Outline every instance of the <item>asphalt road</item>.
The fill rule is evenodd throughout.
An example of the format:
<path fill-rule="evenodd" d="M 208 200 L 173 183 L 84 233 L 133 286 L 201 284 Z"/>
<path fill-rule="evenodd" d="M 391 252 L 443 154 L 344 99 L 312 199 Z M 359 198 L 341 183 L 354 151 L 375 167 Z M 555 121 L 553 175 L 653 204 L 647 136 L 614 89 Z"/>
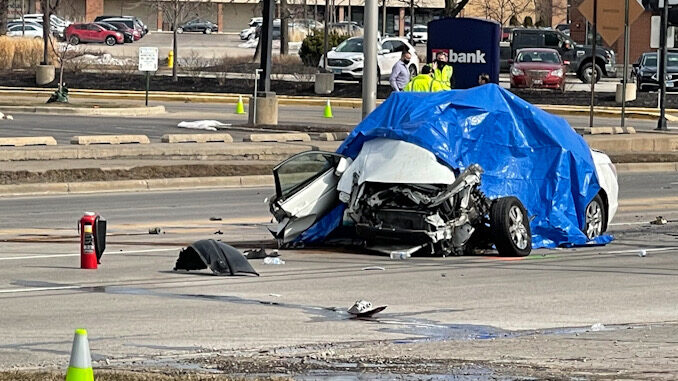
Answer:
<path fill-rule="evenodd" d="M 153 141 L 158 142 L 163 134 L 189 132 L 188 130 L 176 127 L 179 122 L 209 119 L 219 120 L 224 123 L 241 124 L 246 123 L 246 115 L 235 115 L 234 105 L 194 103 L 165 102 L 168 114 L 145 117 L 102 117 L 28 114 L 14 114 L 14 121 L 0 120 L 0 136 L 5 137 L 28 136 L 54 136 L 59 144 L 69 144 L 71 136 L 78 135 L 121 134 L 145 134 Z M 279 123 L 284 124 L 309 124 L 328 125 L 337 124 L 354 125 L 360 122 L 361 109 L 333 107 L 334 119 L 323 118 L 323 106 L 279 106 Z M 653 130 L 656 126 L 656 121 L 634 119 L 627 121 L 627 126 L 632 126 L 639 130 Z M 567 120 L 575 127 L 590 125 L 587 116 L 566 116 Z M 619 118 L 595 118 L 595 126 L 619 126 Z M 231 133 L 236 141 L 241 140 L 247 133 L 233 129 Z M 670 123 L 670 128 L 677 128 L 678 124 Z"/>
<path fill-rule="evenodd" d="M 568 357 L 587 358 L 578 351 L 597 337 L 579 328 L 601 323 L 610 328 L 610 342 L 600 342 L 593 352 L 607 350 L 620 341 L 632 346 L 627 328 L 675 322 L 678 267 L 678 246 L 675 241 L 675 222 L 678 218 L 678 181 L 673 174 L 620 175 L 622 207 L 610 230 L 617 240 L 605 247 L 550 250 L 538 250 L 524 260 L 508 261 L 490 256 L 435 258 L 421 257 L 402 262 L 357 250 L 329 249 L 281 250 L 285 265 L 268 267 L 259 260 L 250 261 L 262 277 L 219 277 L 171 272 L 181 246 L 198 239 L 217 238 L 229 242 L 268 239 L 265 227 L 270 218 L 262 200 L 271 189 L 214 190 L 4 198 L 0 199 L 0 308 L 3 312 L 3 328 L 0 332 L 0 368 L 23 367 L 65 368 L 75 327 L 88 328 L 95 367 L 134 367 L 161 363 L 168 367 L 196 366 L 176 363 L 218 352 L 229 354 L 255 353 L 278 348 L 279 353 L 320 343 L 354 343 L 380 341 L 387 343 L 432 342 L 479 339 L 488 335 L 515 335 L 530 329 L 548 330 L 527 334 L 546 341 L 536 353 L 513 347 L 521 363 L 551 361 L 539 354 L 556 347 L 561 339 L 573 340 Z M 75 221 L 86 210 L 97 210 L 109 220 L 108 249 L 97 271 L 79 270 Z M 360 297 L 389 306 L 379 319 L 369 321 L 350 320 L 344 310 Z M 670 365 L 671 337 L 655 340 L 652 352 L 630 352 L 656 365 L 654 370 Z M 460 349 L 441 356 L 473 361 L 473 357 Z M 671 221 L 666 227 L 648 224 L 659 212 Z M 161 227 L 166 234 L 148 235 L 149 227 Z M 489 348 L 484 356 L 508 357 Z M 368 266 L 380 266 L 385 270 L 364 271 Z M 637 256 L 640 249 L 648 250 L 645 258 Z"/>

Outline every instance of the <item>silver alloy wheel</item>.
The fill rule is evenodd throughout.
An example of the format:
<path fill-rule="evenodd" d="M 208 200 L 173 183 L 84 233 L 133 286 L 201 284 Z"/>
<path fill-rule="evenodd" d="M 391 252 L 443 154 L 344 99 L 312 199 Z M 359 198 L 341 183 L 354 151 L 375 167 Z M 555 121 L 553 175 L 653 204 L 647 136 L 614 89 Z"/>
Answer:
<path fill-rule="evenodd" d="M 529 238 L 525 227 L 523 222 L 524 218 L 523 214 L 521 210 L 518 206 L 514 205 L 509 211 L 509 220 L 510 218 L 509 232 L 512 240 L 518 249 L 523 250 L 527 248 Z"/>
<path fill-rule="evenodd" d="M 586 234 L 589 239 L 596 237 L 602 234 L 603 222 L 602 213 L 602 209 L 599 203 L 595 199 L 586 207 Z"/>

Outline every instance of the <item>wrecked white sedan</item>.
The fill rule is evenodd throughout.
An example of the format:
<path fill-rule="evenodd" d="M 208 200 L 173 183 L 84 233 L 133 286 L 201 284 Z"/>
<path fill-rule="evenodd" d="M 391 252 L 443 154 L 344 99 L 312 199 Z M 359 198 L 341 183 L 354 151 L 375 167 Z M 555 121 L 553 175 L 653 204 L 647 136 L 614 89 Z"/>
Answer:
<path fill-rule="evenodd" d="M 501 256 L 527 256 L 531 251 L 532 245 L 529 216 L 521 200 L 513 196 L 489 199 L 479 189 L 482 179 L 483 169 L 477 164 L 470 166 L 458 176 L 448 167 L 439 163 L 431 152 L 408 142 L 388 139 L 375 139 L 366 142 L 355 161 L 332 152 L 309 151 L 294 155 L 274 168 L 276 195 L 269 199 L 269 206 L 278 224 L 271 231 L 282 247 L 295 241 L 300 235 L 341 202 L 346 204 L 344 220 L 354 226 L 356 235 L 362 239 L 368 249 L 384 252 L 426 253 L 440 255 L 460 255 L 495 246 Z M 592 238 L 604 232 L 616 209 L 616 176 L 613 166 L 606 154 L 595 152 L 596 169 L 602 172 L 601 178 L 614 181 L 592 200 L 587 210 L 585 232 Z M 603 202 L 612 194 L 614 202 Z"/>
<path fill-rule="evenodd" d="M 277 193 L 270 201 L 270 208 L 278 223 L 272 232 L 282 245 L 316 244 L 340 238 L 348 238 L 377 250 L 403 253 L 462 254 L 494 246 L 502 256 L 527 256 L 532 248 L 605 244 L 614 238 L 604 234 L 617 209 L 617 180 L 614 166 L 605 154 L 591 150 L 585 140 L 574 131 L 564 119 L 547 113 L 494 84 L 471 89 L 431 93 L 394 93 L 357 126 L 335 152 L 306 152 L 288 159 L 274 169 Z"/>

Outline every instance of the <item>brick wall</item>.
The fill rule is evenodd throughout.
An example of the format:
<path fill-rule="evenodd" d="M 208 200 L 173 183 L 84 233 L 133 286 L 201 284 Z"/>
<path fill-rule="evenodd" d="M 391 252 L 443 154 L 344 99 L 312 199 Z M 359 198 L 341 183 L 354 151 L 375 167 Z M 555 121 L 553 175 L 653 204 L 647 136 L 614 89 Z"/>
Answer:
<path fill-rule="evenodd" d="M 96 17 L 104 14 L 104 0 L 85 0 L 85 22 L 93 22 Z"/>

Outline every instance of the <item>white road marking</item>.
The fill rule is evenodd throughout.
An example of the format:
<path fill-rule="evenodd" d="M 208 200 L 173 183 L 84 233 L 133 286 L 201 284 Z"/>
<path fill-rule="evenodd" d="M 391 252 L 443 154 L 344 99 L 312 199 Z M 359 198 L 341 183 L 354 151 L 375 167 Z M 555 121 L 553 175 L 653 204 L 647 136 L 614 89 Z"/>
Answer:
<path fill-rule="evenodd" d="M 0 294 L 15 293 L 27 292 L 48 291 L 58 290 L 79 289 L 84 287 L 82 286 L 75 285 L 71 286 L 62 286 L 44 287 L 24 288 L 12 289 L 0 290 Z"/>
<path fill-rule="evenodd" d="M 643 249 L 647 252 L 658 252 L 665 251 L 678 250 L 678 247 L 667 247 L 663 248 L 651 248 Z M 642 249 L 640 248 L 636 249 L 622 250 L 617 251 L 613 251 L 604 253 L 605 254 L 616 254 L 635 253 Z"/>
<path fill-rule="evenodd" d="M 632 225 L 645 225 L 645 224 L 649 225 L 650 223 L 646 221 L 641 221 L 637 222 L 628 222 L 612 223 L 608 225 L 611 226 L 615 226 Z"/>
<path fill-rule="evenodd" d="M 80 256 L 79 252 L 78 254 L 64 254 L 42 255 L 21 256 L 17 257 L 0 257 L 0 261 L 9 260 L 35 259 L 53 258 L 66 257 L 71 257 Z M 181 247 L 174 248 L 152 249 L 138 250 L 134 250 L 111 252 L 107 252 L 105 256 L 124 254 L 154 252 L 171 251 L 181 249 Z"/>

